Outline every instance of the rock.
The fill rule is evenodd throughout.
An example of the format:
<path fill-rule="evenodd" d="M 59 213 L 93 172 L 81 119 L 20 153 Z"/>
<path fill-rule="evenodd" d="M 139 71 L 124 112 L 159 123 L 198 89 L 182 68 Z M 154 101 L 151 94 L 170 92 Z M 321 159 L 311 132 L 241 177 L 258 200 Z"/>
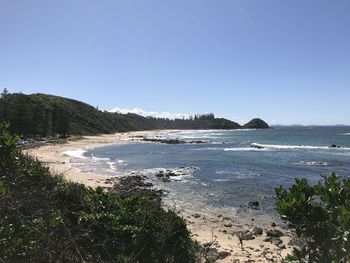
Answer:
<path fill-rule="evenodd" d="M 202 216 L 200 214 L 196 213 L 192 216 L 195 218 L 200 218 Z"/>
<path fill-rule="evenodd" d="M 274 222 L 272 222 L 271 225 L 271 227 L 276 227 L 276 223 Z"/>
<path fill-rule="evenodd" d="M 160 172 L 154 175 L 159 178 L 160 177 L 164 177 L 164 172 L 162 171 L 158 171 Z"/>
<path fill-rule="evenodd" d="M 208 247 L 207 249 L 206 247 L 206 258 L 207 262 L 216 262 L 218 260 L 223 259 L 231 255 L 231 253 L 226 251 L 218 251 L 217 249 Z"/>
<path fill-rule="evenodd" d="M 253 233 L 247 232 L 249 233 L 244 233 L 241 235 L 241 239 L 244 240 L 251 240 L 255 239 L 255 237 Z"/>
<path fill-rule="evenodd" d="M 227 251 L 219 251 L 218 259 L 223 259 L 231 255 L 231 253 Z"/>
<path fill-rule="evenodd" d="M 224 224 L 225 227 L 227 227 L 231 228 L 232 226 L 232 224 L 230 223 Z"/>
<path fill-rule="evenodd" d="M 212 243 L 210 242 L 205 242 L 207 243 L 203 243 L 203 247 L 207 248 L 212 246 Z"/>
<path fill-rule="evenodd" d="M 258 201 L 256 200 L 251 200 L 253 201 L 249 201 L 248 206 L 253 209 L 258 209 L 260 205 Z"/>
<path fill-rule="evenodd" d="M 252 143 L 250 147 L 253 148 L 260 149 L 264 149 L 264 147 L 260 145 L 253 143 Z"/>
<path fill-rule="evenodd" d="M 265 237 L 263 241 L 266 242 L 271 242 L 272 244 L 273 238 L 274 237 L 266 237 L 266 239 Z"/>
<path fill-rule="evenodd" d="M 263 233 L 263 229 L 260 227 L 256 226 L 253 230 L 253 234 L 256 235 L 262 235 Z"/>
<path fill-rule="evenodd" d="M 162 181 L 165 182 L 171 182 L 171 181 L 167 176 L 166 178 L 162 178 Z"/>
<path fill-rule="evenodd" d="M 329 148 L 340 148 L 340 146 L 335 144 L 331 144 L 330 146 L 329 144 Z"/>
<path fill-rule="evenodd" d="M 273 260 L 273 255 L 271 253 L 267 253 L 265 256 L 266 259 L 269 260 Z"/>
<path fill-rule="evenodd" d="M 279 238 L 273 238 L 272 240 L 272 244 L 274 244 L 274 245 L 278 246 L 284 242 Z"/>
<path fill-rule="evenodd" d="M 282 243 L 278 245 L 278 248 L 282 249 L 286 249 L 286 247 L 284 243 Z"/>
<path fill-rule="evenodd" d="M 176 139 L 162 138 L 151 138 L 143 137 L 142 140 L 146 142 L 160 143 L 167 144 L 202 144 L 207 143 L 207 142 L 199 140 L 193 141 L 188 141 Z"/>
<path fill-rule="evenodd" d="M 266 233 L 268 237 L 279 237 L 284 236 L 283 232 L 279 230 L 275 229 L 271 230 L 268 230 Z"/>
<path fill-rule="evenodd" d="M 264 129 L 269 128 L 269 125 L 264 121 L 259 118 L 255 118 L 253 119 L 244 125 L 243 128 L 248 129 Z"/>

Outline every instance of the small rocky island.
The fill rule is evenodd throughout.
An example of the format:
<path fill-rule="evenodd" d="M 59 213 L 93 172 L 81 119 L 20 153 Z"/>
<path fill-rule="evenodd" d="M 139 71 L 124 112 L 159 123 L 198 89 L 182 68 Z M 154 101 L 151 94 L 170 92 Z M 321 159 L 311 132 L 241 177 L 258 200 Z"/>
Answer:
<path fill-rule="evenodd" d="M 259 118 L 255 118 L 253 119 L 244 125 L 243 124 L 243 128 L 248 129 L 265 129 L 269 128 L 269 126 L 266 122 Z"/>

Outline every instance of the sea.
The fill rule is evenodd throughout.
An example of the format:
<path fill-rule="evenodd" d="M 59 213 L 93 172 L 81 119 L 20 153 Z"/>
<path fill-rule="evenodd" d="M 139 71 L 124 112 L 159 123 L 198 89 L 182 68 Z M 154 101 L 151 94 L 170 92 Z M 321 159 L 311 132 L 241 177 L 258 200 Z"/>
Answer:
<path fill-rule="evenodd" d="M 350 127 L 344 126 L 281 126 L 268 129 L 221 130 L 186 130 L 170 133 L 167 137 L 173 139 L 186 140 L 188 144 L 159 144 L 142 143 L 119 145 L 110 145 L 92 149 L 82 153 L 86 160 L 83 166 L 77 159 L 76 163 L 87 170 L 117 176 L 117 171 L 145 175 L 155 186 L 167 190 L 165 200 L 168 204 L 195 212 L 223 214 L 228 215 L 247 214 L 252 217 L 264 214 L 273 217 L 277 216 L 275 209 L 275 188 L 281 186 L 288 188 L 295 182 L 295 178 L 305 178 L 312 184 L 318 183 L 327 175 L 333 172 L 343 177 L 350 177 Z M 171 177 L 171 181 L 162 182 L 156 175 L 161 169 L 165 170 L 180 169 L 180 175 Z M 259 206 L 252 209 L 248 204 L 252 201 L 258 201 Z M 193 141 L 203 141 L 199 144 L 192 144 Z"/>

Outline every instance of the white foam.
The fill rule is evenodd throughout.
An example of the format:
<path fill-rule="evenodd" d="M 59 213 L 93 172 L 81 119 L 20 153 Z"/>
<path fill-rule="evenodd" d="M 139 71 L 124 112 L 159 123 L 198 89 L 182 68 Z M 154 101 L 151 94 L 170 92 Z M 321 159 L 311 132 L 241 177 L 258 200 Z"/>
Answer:
<path fill-rule="evenodd" d="M 309 161 L 301 161 L 296 164 L 307 166 L 328 166 L 328 163 L 327 162 L 323 162 Z"/>
<path fill-rule="evenodd" d="M 268 149 L 264 148 L 258 149 L 260 148 L 246 147 L 238 147 L 234 148 L 224 148 L 224 151 L 230 151 L 245 152 L 243 151 L 251 152 L 266 151 L 268 151 Z"/>
<path fill-rule="evenodd" d="M 350 150 L 350 148 L 346 147 L 333 148 L 328 146 L 322 146 L 302 145 L 281 145 L 263 144 L 253 143 L 252 142 L 251 147 L 256 148 L 266 149 L 279 150 L 301 150 L 305 149 L 322 150 Z"/>
<path fill-rule="evenodd" d="M 109 161 L 110 159 L 111 158 L 94 157 L 92 154 L 90 158 L 95 161 Z"/>
<path fill-rule="evenodd" d="M 107 165 L 108 164 L 110 169 L 114 171 L 115 170 L 116 170 L 115 162 L 111 161 L 107 161 Z"/>
<path fill-rule="evenodd" d="M 87 157 L 83 155 L 86 151 L 87 150 L 79 149 L 77 150 L 70 150 L 63 152 L 63 155 L 71 156 L 72 157 L 82 159 L 87 159 Z"/>
<path fill-rule="evenodd" d="M 343 133 L 341 134 L 338 135 L 346 136 L 350 136 L 350 133 Z"/>
<path fill-rule="evenodd" d="M 212 181 L 219 182 L 227 182 L 230 180 L 228 179 L 215 179 Z"/>

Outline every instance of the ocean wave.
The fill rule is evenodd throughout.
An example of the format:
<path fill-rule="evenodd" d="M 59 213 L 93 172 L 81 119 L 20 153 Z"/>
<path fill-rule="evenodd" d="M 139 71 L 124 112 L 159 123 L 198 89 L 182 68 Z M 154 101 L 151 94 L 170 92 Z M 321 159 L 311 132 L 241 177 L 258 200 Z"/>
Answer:
<path fill-rule="evenodd" d="M 224 130 L 217 130 L 213 129 L 215 130 L 193 130 L 183 131 L 168 135 L 170 136 L 168 137 L 172 137 L 184 139 L 189 139 L 208 138 L 213 138 L 213 139 L 217 138 L 221 138 L 224 136 L 231 135 L 228 133 L 232 132 L 253 131 L 257 129 L 231 129 L 223 131 Z M 229 138 L 231 137 L 226 137 Z"/>
<path fill-rule="evenodd" d="M 348 147 L 337 147 L 323 146 L 303 145 L 278 145 L 266 144 L 252 143 L 251 146 L 253 148 L 261 149 L 280 150 L 305 150 L 309 149 L 314 150 L 350 150 L 350 148 Z"/>
<path fill-rule="evenodd" d="M 230 151 L 245 152 L 245 151 L 250 152 L 264 151 L 268 151 L 269 150 L 265 148 L 261 148 L 245 147 L 236 147 L 234 148 L 224 148 L 224 151 Z"/>
<path fill-rule="evenodd" d="M 213 179 L 213 181 L 218 182 L 227 182 L 230 180 L 228 179 Z"/>
<path fill-rule="evenodd" d="M 213 147 L 205 147 L 203 148 L 194 148 L 190 150 L 195 151 L 207 151 L 216 150 L 220 150 L 223 148 Z"/>
<path fill-rule="evenodd" d="M 80 159 L 87 159 L 86 155 L 85 157 L 84 154 L 84 153 L 88 151 L 81 149 L 77 149 L 79 150 L 70 150 L 63 152 L 63 155 L 67 155 L 68 156 Z"/>
<path fill-rule="evenodd" d="M 264 149 L 271 149 L 282 150 L 305 149 L 329 149 L 329 147 L 327 146 L 320 146 L 302 145 L 278 145 L 266 144 L 252 143 L 251 146 L 252 147 Z"/>
<path fill-rule="evenodd" d="M 345 136 L 350 136 L 350 133 L 343 133 L 341 134 L 338 135 Z"/>
<path fill-rule="evenodd" d="M 116 171 L 116 164 L 115 166 L 116 163 L 112 161 L 107 161 L 107 165 L 108 164 L 110 169 L 114 171 L 115 169 Z"/>
<path fill-rule="evenodd" d="M 220 175 L 228 176 L 229 178 L 219 178 L 214 179 L 213 181 L 220 182 L 226 182 L 230 180 L 230 178 L 234 179 L 245 179 L 258 177 L 262 175 L 261 173 L 255 171 L 247 172 L 236 171 L 228 170 L 219 170 L 215 172 L 215 174 Z"/>
<path fill-rule="evenodd" d="M 309 166 L 328 166 L 328 163 L 327 162 L 311 161 L 301 161 L 297 163 L 298 165 Z"/>

